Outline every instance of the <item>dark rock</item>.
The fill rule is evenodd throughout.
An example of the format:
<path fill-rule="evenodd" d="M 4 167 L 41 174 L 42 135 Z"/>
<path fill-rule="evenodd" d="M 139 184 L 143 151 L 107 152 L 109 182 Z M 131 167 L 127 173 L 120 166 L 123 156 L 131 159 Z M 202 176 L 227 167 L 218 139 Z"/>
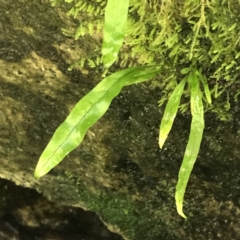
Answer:
<path fill-rule="evenodd" d="M 11 182 L 7 180 L 0 179 L 0 190 L 1 194 L 0 203 L 0 209 L 1 213 L 0 220 L 0 239 L 3 240 L 75 240 L 83 239 L 92 240 L 121 240 L 121 237 L 109 231 L 104 225 L 95 213 L 77 208 L 59 205 L 48 200 L 34 190 L 17 186 Z"/>
<path fill-rule="evenodd" d="M 163 110 L 158 108 L 159 91 L 149 89 L 142 85 L 126 87 L 114 101 L 106 115 L 90 129 L 82 144 L 59 165 L 48 174 L 39 180 L 33 179 L 33 173 L 39 157 L 55 130 L 66 117 L 75 103 L 89 91 L 100 79 L 100 74 L 88 69 L 67 71 L 69 64 L 94 46 L 93 40 L 88 37 L 75 41 L 61 34 L 61 27 L 70 28 L 76 26 L 76 22 L 70 20 L 65 16 L 67 6 L 63 5 L 59 8 L 52 8 L 48 1 L 8 0 L 0 0 L 0 67 L 0 177 L 13 181 L 18 185 L 35 189 L 51 201 L 61 205 L 81 208 L 95 212 L 111 231 L 121 234 L 125 239 L 134 240 L 220 239 L 225 240 L 240 238 L 240 191 L 239 132 L 238 107 L 232 114 L 232 122 L 220 122 L 210 114 L 206 114 L 206 126 L 201 150 L 187 189 L 184 208 L 185 213 L 189 217 L 187 221 L 178 216 L 175 208 L 174 193 L 178 173 L 187 141 L 189 131 L 190 115 L 179 115 L 163 150 L 158 149 L 158 129 Z M 16 200 L 21 194 L 12 195 Z"/>

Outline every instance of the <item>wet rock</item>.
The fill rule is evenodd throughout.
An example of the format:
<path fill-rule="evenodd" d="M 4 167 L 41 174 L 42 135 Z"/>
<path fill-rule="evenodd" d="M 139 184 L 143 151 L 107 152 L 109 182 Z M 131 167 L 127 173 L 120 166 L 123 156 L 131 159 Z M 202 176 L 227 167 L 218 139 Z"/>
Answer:
<path fill-rule="evenodd" d="M 174 200 L 174 192 L 179 169 L 188 137 L 191 119 L 188 114 L 178 116 L 164 150 L 159 150 L 157 141 L 159 124 L 164 109 L 159 109 L 157 101 L 161 97 L 158 90 L 149 90 L 147 86 L 140 85 L 126 87 L 118 97 L 113 101 L 109 110 L 103 118 L 91 128 L 83 143 L 60 164 L 47 175 L 39 180 L 34 179 L 33 173 L 39 157 L 57 127 L 61 124 L 77 101 L 93 88 L 100 79 L 100 75 L 97 71 L 88 69 L 85 71 L 75 70 L 71 72 L 67 71 L 69 64 L 81 55 L 86 55 L 95 47 L 94 40 L 87 37 L 74 41 L 61 33 L 61 28 L 71 28 L 77 26 L 77 20 L 67 19 L 66 14 L 67 8 L 65 4 L 53 9 L 48 1 L 8 0 L 0 0 L 0 69 L 0 177 L 13 181 L 18 185 L 34 189 L 43 194 L 47 199 L 60 205 L 81 208 L 95 212 L 111 231 L 121 234 L 127 240 L 169 240 L 196 239 L 200 240 L 215 239 L 227 240 L 240 238 L 240 187 L 239 134 L 236 130 L 239 126 L 239 108 L 232 114 L 232 122 L 220 122 L 211 113 L 206 114 L 206 126 L 201 150 L 190 179 L 186 194 L 184 210 L 188 218 L 187 222 L 177 215 Z M 17 207 L 11 214 L 22 227 L 26 224 L 19 216 L 29 213 L 28 207 L 33 205 L 29 198 L 23 208 Z M 30 214 L 27 222 L 32 224 L 26 230 L 29 234 L 45 224 Z M 13 199 L 21 198 L 21 193 L 14 193 Z M 9 212 L 7 208 L 1 210 L 2 217 Z M 48 230 L 53 237 L 57 230 L 53 228 Z"/>
<path fill-rule="evenodd" d="M 95 213 L 72 207 L 62 206 L 52 202 L 50 202 L 40 194 L 33 190 L 17 186 L 11 182 L 6 180 L 0 179 L 0 184 L 1 200 L 0 207 L 1 211 L 0 222 L 0 239 L 3 240 L 76 240 L 84 239 L 89 240 L 123 240 L 120 236 L 110 232 L 97 216 Z"/>

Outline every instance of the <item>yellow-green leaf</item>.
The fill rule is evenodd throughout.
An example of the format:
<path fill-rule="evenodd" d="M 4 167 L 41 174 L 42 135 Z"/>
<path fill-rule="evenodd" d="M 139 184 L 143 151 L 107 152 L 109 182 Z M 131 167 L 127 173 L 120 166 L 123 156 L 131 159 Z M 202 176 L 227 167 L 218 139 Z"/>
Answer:
<path fill-rule="evenodd" d="M 181 74 L 185 74 L 184 75 L 190 72 L 191 70 L 191 68 L 189 67 L 185 68 L 184 67 L 181 71 Z"/>
<path fill-rule="evenodd" d="M 119 1 L 113 0 L 108 0 L 108 2 L 105 11 L 105 18 L 103 36 L 102 54 L 103 62 L 105 67 L 108 68 L 116 61 L 118 53 L 122 45 L 124 39 L 125 33 L 125 28 L 127 20 L 128 9 L 129 5 L 129 0 L 123 0 Z"/>
<path fill-rule="evenodd" d="M 41 155 L 35 170 L 34 176 L 38 178 L 46 174 L 63 160 L 63 158 L 78 146 L 82 141 L 88 129 L 103 116 L 109 107 L 111 102 L 120 92 L 123 86 L 145 81 L 149 80 L 159 72 L 159 68 L 155 67 L 144 66 L 140 67 L 134 67 L 119 71 L 105 78 L 92 90 L 87 94 L 77 103 L 63 123 L 58 127 L 49 143 Z"/>
<path fill-rule="evenodd" d="M 166 140 L 171 129 L 178 110 L 181 98 L 187 78 L 184 78 L 176 87 L 170 97 L 166 106 L 160 126 L 159 139 L 159 144 L 160 148 L 162 148 Z"/>
<path fill-rule="evenodd" d="M 176 188 L 175 198 L 177 210 L 182 217 L 187 218 L 183 212 L 183 202 L 186 189 L 193 167 L 198 155 L 201 143 L 204 127 L 204 113 L 202 99 L 202 93 L 199 87 L 199 81 L 195 72 L 189 76 L 189 82 L 191 89 L 191 107 L 192 119 L 190 133 L 188 143 L 185 151 L 184 158 L 179 171 L 178 180 Z"/>
<path fill-rule="evenodd" d="M 211 93 L 206 79 L 205 76 L 204 76 L 200 73 L 198 71 L 198 75 L 202 83 L 204 88 L 204 92 L 208 103 L 211 104 L 212 104 Z"/>

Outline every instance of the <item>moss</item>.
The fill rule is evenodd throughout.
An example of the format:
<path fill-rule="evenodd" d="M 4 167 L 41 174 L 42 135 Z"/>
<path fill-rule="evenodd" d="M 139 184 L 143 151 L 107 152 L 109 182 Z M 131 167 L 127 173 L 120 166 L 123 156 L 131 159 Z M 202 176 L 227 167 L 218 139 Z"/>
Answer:
<path fill-rule="evenodd" d="M 158 218 L 152 213 L 152 204 L 145 204 L 142 202 L 132 201 L 131 195 L 120 194 L 119 192 L 115 192 L 110 189 L 98 186 L 98 192 L 92 191 L 84 185 L 83 180 L 79 181 L 75 178 L 68 172 L 67 177 L 69 181 L 77 181 L 75 196 L 72 196 L 78 205 L 79 202 L 84 203 L 84 207 L 85 207 L 89 210 L 96 212 L 100 218 L 108 224 L 108 226 L 112 226 L 112 230 L 120 229 L 120 233 L 126 239 L 137 240 L 141 239 L 150 240 L 161 239 L 163 238 L 167 240 L 170 239 L 178 239 L 176 235 L 172 238 L 169 232 L 169 226 Z"/>
<path fill-rule="evenodd" d="M 238 23 L 240 20 L 240 5 L 238 0 L 213 1 L 205 0 L 194 0 L 182 1 L 171 0 L 167 1 L 151 0 L 131 0 L 125 41 L 119 56 L 118 63 L 114 66 L 127 67 L 142 64 L 158 64 L 162 65 L 164 70 L 161 76 L 154 80 L 155 83 L 151 86 L 159 87 L 163 90 L 160 102 L 161 105 L 168 99 L 169 93 L 174 89 L 176 85 L 182 78 L 180 70 L 194 64 L 196 68 L 201 69 L 208 81 L 214 99 L 214 106 L 210 110 L 217 108 L 221 105 L 225 106 L 229 102 L 226 94 L 230 94 L 231 99 L 238 99 L 239 91 L 234 87 L 239 77 L 240 61 L 240 26 Z M 66 1 L 70 3 L 71 8 L 67 15 L 79 19 L 79 26 L 75 29 L 67 29 L 64 31 L 77 39 L 87 34 L 93 36 L 94 38 L 101 39 L 101 31 L 103 26 L 104 10 L 107 0 L 89 1 L 84 0 Z M 86 56 L 82 56 L 72 67 L 88 65 L 91 67 L 101 64 L 100 54 L 101 46 L 96 44 L 96 49 Z M 228 109 L 224 106 L 220 111 L 216 109 L 214 110 L 220 118 L 224 119 L 223 115 L 227 115 Z M 53 0 L 51 2 L 55 5 L 63 0 Z M 181 108 L 185 111 L 188 109 L 185 102 Z M 207 102 L 205 101 L 205 109 L 207 109 Z"/>

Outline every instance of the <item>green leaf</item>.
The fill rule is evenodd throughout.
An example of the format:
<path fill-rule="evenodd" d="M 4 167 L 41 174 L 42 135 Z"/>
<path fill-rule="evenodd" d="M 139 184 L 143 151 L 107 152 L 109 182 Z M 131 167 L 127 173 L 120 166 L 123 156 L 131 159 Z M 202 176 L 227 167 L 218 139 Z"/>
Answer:
<path fill-rule="evenodd" d="M 211 104 L 212 104 L 211 93 L 206 79 L 205 76 L 204 76 L 200 73 L 198 71 L 198 75 L 202 83 L 204 88 L 204 92 L 208 103 Z"/>
<path fill-rule="evenodd" d="M 85 35 L 87 30 L 84 26 L 80 25 L 77 29 L 74 35 L 74 39 L 77 40 L 78 40 L 80 36 L 84 36 Z"/>
<path fill-rule="evenodd" d="M 108 0 L 108 2 L 105 11 L 105 18 L 103 36 L 102 54 L 103 62 L 105 67 L 108 68 L 116 61 L 118 53 L 122 45 L 124 39 L 125 33 L 125 28 L 127 20 L 128 9 L 129 5 L 129 0 L 115 1 L 117 0 Z"/>
<path fill-rule="evenodd" d="M 181 74 L 185 74 L 184 75 L 190 72 L 191 70 L 191 68 L 189 67 L 185 68 L 184 67 L 181 71 Z"/>
<path fill-rule="evenodd" d="M 144 67 L 140 68 L 141 67 L 135 67 L 139 69 L 134 73 L 132 74 L 131 78 L 129 78 L 126 82 L 124 86 L 132 85 L 133 84 L 137 84 L 146 81 L 146 77 L 148 80 L 152 78 L 158 73 L 160 72 L 161 67 L 153 66 L 146 66 L 148 67 Z"/>
<path fill-rule="evenodd" d="M 237 23 L 234 23 L 228 30 L 229 32 L 233 30 L 237 27 Z"/>
<path fill-rule="evenodd" d="M 181 98 L 187 78 L 184 78 L 176 87 L 170 97 L 166 106 L 162 120 L 160 125 L 159 140 L 159 144 L 160 148 L 162 148 L 166 140 L 171 129 L 178 110 Z"/>
<path fill-rule="evenodd" d="M 86 59 L 88 60 L 88 64 L 91 68 L 95 68 L 96 66 L 95 62 L 91 59 L 90 58 Z"/>
<path fill-rule="evenodd" d="M 87 130 L 103 116 L 109 107 L 111 102 L 120 92 L 123 86 L 149 80 L 149 78 L 155 76 L 159 69 L 152 66 L 145 66 L 141 67 L 134 67 L 119 71 L 105 78 L 93 89 L 78 102 L 72 110 L 66 119 L 58 128 L 55 132 L 52 138 L 43 152 L 39 159 L 34 175 L 37 179 L 46 174 L 63 160 L 63 158 L 78 146 L 82 142 Z"/>
<path fill-rule="evenodd" d="M 184 196 L 186 189 L 193 167 L 198 155 L 201 143 L 204 127 L 204 113 L 202 99 L 202 95 L 196 73 L 190 75 L 189 79 L 189 83 L 191 88 L 191 107 L 192 119 L 190 133 L 189 138 L 185 152 L 183 161 L 181 165 L 178 177 L 178 180 L 176 188 L 175 198 L 177 210 L 182 217 L 187 218 L 183 212 L 183 202 Z"/>

